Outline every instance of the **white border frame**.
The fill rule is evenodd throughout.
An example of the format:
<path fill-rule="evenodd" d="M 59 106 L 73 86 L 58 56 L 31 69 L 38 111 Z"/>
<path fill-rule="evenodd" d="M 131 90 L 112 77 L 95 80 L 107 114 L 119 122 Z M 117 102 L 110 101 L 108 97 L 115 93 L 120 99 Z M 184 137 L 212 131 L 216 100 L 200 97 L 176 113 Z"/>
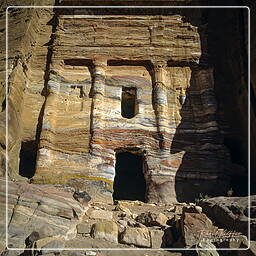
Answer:
<path fill-rule="evenodd" d="M 194 9 L 199 8 L 204 9 L 208 8 L 225 9 L 229 8 L 234 9 L 248 9 L 248 31 L 247 29 L 248 37 L 248 64 L 247 62 L 248 68 L 248 210 L 248 248 L 217 248 L 217 252 L 219 250 L 227 251 L 236 250 L 241 251 L 250 249 L 250 174 L 251 176 L 250 167 L 250 89 L 250 50 L 250 8 L 247 6 L 8 6 L 5 13 L 6 15 L 6 79 L 5 77 L 6 83 L 6 137 L 6 162 L 5 166 L 6 170 L 6 232 L 6 249 L 13 251 L 32 251 L 32 248 L 9 248 L 8 245 L 8 179 L 8 115 L 8 77 L 9 73 L 8 66 L 8 19 L 9 9 L 20 8 L 49 8 L 53 9 L 76 8 L 86 9 L 90 8 L 99 9 L 109 8 L 116 9 L 137 9 L 142 8 L 151 9 L 155 8 L 162 9 L 169 9 L 173 8 L 178 9 L 180 8 L 185 9 Z M 201 248 L 195 249 L 197 248 L 48 248 L 44 250 L 76 251 L 84 251 L 89 250 L 93 251 L 112 250 L 125 250 L 129 251 L 133 250 L 146 251 L 150 250 L 151 251 L 193 251 L 197 250 L 204 251 L 210 251 L 214 249 Z"/>

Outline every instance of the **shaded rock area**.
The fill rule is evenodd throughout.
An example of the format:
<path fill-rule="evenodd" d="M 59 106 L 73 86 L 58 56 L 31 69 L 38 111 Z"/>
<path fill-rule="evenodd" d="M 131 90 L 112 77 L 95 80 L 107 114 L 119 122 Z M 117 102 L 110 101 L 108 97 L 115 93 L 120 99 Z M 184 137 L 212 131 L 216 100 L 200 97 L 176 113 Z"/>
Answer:
<path fill-rule="evenodd" d="M 250 210 L 250 232 L 252 240 L 256 240 L 256 196 L 251 196 L 250 198 L 251 200 L 249 205 L 248 197 L 218 197 L 200 201 L 199 204 L 202 208 L 204 213 L 209 217 L 220 227 L 225 228 L 229 228 L 237 231 L 247 236 L 248 236 L 248 232 L 249 212 Z"/>

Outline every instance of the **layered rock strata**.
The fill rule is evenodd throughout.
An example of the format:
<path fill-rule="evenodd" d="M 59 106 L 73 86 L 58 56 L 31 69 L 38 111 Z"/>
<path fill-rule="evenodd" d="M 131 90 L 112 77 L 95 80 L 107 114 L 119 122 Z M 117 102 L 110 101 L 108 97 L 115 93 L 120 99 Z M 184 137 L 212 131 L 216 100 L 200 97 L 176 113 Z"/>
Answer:
<path fill-rule="evenodd" d="M 88 204 L 81 204 L 74 199 L 70 193 L 62 192 L 51 186 L 45 185 L 35 185 L 18 182 L 17 183 L 11 182 L 7 182 L 8 190 L 8 195 L 6 198 L 6 186 L 5 181 L 0 180 L 1 206 L 1 221 L 0 225 L 1 229 L 1 248 L 4 248 L 6 235 L 7 235 L 7 244 L 9 248 L 23 248 L 28 246 L 28 236 L 33 236 L 37 237 L 37 240 L 49 237 L 54 238 L 67 240 L 75 237 L 77 232 L 76 229 L 76 225 L 81 221 L 84 214 L 88 208 Z M 7 206 L 7 212 L 3 211 Z"/>
<path fill-rule="evenodd" d="M 228 153 L 222 145 L 215 116 L 216 106 L 213 89 L 212 69 L 198 66 L 201 53 L 199 35 L 196 27 L 182 20 L 180 15 L 168 16 L 161 20 L 150 16 L 141 16 L 135 19 L 131 16 L 105 16 L 71 15 L 59 14 L 58 19 L 48 86 L 48 94 L 46 98 L 36 171 L 32 181 L 46 183 L 67 182 L 72 179 L 99 179 L 111 184 L 115 176 L 115 153 L 121 151 L 128 151 L 143 155 L 145 168 L 144 173 L 148 189 L 147 200 L 169 201 L 176 197 L 180 180 L 188 179 L 211 180 L 216 184 L 221 184 L 224 178 L 224 169 L 229 161 Z M 137 114 L 130 119 L 121 117 L 121 96 L 123 87 L 137 88 Z"/>
<path fill-rule="evenodd" d="M 97 11 L 82 9 L 58 9 L 54 11 L 45 9 L 27 10 L 15 10 L 10 10 L 10 17 L 17 15 L 33 15 L 29 19 L 28 33 L 36 40 L 30 40 L 26 46 L 27 51 L 22 56 L 17 72 L 10 72 L 9 122 L 9 174 L 12 179 L 32 178 L 34 183 L 67 183 L 91 194 L 98 193 L 98 197 L 111 197 L 112 186 L 116 172 L 116 155 L 121 152 L 128 152 L 140 155 L 143 159 L 143 173 L 146 183 L 145 200 L 164 202 L 194 200 L 200 193 L 216 195 L 225 193 L 229 187 L 229 178 L 234 168 L 223 140 L 223 127 L 218 127 L 217 104 L 214 91 L 214 71 L 206 58 L 207 54 L 206 36 L 202 31 L 203 12 L 187 12 L 176 9 L 155 13 L 151 10 L 147 13 L 136 12 L 136 16 L 129 10 L 119 14 L 106 11 Z M 122 117 L 123 93 L 126 89 L 135 92 L 135 110 L 132 118 Z M 18 47 L 11 43 L 14 50 Z M 12 78 L 17 73 L 17 78 Z"/>

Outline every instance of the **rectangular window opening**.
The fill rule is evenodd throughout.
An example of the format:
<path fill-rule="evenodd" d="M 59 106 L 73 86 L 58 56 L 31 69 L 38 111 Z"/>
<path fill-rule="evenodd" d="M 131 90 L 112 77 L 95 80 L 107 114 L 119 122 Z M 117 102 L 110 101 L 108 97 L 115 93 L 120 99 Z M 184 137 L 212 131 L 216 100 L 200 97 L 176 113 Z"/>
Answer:
<path fill-rule="evenodd" d="M 134 117 L 138 112 L 137 95 L 137 88 L 133 87 L 122 87 L 122 91 L 121 108 L 121 113 L 122 117 L 127 118 L 129 119 Z"/>

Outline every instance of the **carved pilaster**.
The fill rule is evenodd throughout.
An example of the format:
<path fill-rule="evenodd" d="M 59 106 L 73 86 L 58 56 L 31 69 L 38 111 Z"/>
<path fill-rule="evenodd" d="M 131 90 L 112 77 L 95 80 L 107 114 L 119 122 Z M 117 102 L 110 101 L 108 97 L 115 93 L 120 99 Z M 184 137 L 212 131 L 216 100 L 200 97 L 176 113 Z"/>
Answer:
<path fill-rule="evenodd" d="M 166 79 L 166 72 L 167 62 L 165 61 L 154 61 L 153 64 L 153 79 L 154 77 L 153 90 L 154 108 L 156 115 L 156 120 L 159 137 L 159 144 L 161 149 L 165 149 L 166 147 L 165 135 L 166 133 L 166 128 L 168 120 L 167 112 L 168 102 L 167 96 Z"/>
<path fill-rule="evenodd" d="M 94 66 L 93 73 L 94 82 L 93 87 L 93 95 L 94 99 L 96 97 L 104 96 L 105 86 L 105 73 L 107 64 L 107 60 L 103 59 L 100 60 L 94 60 L 93 62 Z"/>
<path fill-rule="evenodd" d="M 91 126 L 91 133 L 90 150 L 92 154 L 96 150 L 94 150 L 97 146 L 97 130 L 101 129 L 104 125 L 102 117 L 103 110 L 104 106 L 105 82 L 105 75 L 107 64 L 107 60 L 105 59 L 95 59 L 97 60 L 93 60 L 94 67 L 93 72 L 93 86 L 92 91 L 93 95 L 92 99 Z"/>
<path fill-rule="evenodd" d="M 37 155 L 37 163 L 35 173 L 33 180 L 37 180 L 38 177 L 42 174 L 42 170 L 49 167 L 48 165 L 51 161 L 52 157 L 52 153 L 51 146 L 54 141 L 54 135 L 56 124 L 56 106 L 58 102 L 59 98 L 60 83 L 56 81 L 56 77 L 50 77 L 50 80 L 48 82 L 48 87 L 47 94 L 43 108 L 44 112 L 41 127 L 39 129 L 41 128 L 40 139 L 38 136 L 39 143 L 39 147 Z"/>

